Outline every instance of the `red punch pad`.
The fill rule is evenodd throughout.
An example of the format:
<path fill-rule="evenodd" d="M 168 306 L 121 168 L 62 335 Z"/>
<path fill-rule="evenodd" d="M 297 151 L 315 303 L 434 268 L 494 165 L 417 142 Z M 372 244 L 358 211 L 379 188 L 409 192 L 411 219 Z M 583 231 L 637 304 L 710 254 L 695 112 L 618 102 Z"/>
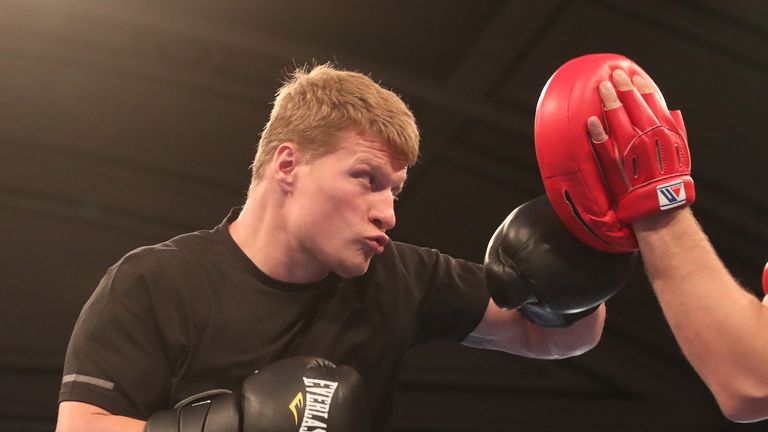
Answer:
<path fill-rule="evenodd" d="M 547 195 L 559 217 L 573 234 L 587 245 L 606 252 L 623 253 L 637 249 L 637 243 L 631 228 L 619 223 L 606 190 L 587 130 L 587 119 L 593 115 L 603 120 L 603 109 L 598 90 L 599 82 L 609 80 L 613 70 L 622 69 L 630 76 L 641 75 L 658 90 L 650 77 L 632 60 L 617 54 L 590 54 L 573 59 L 561 66 L 550 78 L 542 92 L 537 105 L 534 130 L 536 154 Z"/>

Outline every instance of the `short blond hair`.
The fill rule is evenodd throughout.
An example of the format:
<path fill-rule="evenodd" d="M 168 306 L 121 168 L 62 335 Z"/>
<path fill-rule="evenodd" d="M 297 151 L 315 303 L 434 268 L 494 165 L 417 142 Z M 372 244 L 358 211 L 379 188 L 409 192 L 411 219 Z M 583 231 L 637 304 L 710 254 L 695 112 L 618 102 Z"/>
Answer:
<path fill-rule="evenodd" d="M 398 95 L 380 86 L 367 76 L 357 72 L 338 70 L 328 63 L 311 68 L 306 65 L 294 71 L 277 93 L 269 119 L 262 132 L 252 169 L 252 185 L 260 181 L 280 144 L 287 142 L 295 142 L 305 155 L 304 161 L 309 162 L 312 158 L 331 152 L 340 133 L 350 130 L 364 136 L 372 136 L 384 141 L 393 157 L 409 166 L 414 164 L 418 156 L 419 133 L 413 114 Z"/>

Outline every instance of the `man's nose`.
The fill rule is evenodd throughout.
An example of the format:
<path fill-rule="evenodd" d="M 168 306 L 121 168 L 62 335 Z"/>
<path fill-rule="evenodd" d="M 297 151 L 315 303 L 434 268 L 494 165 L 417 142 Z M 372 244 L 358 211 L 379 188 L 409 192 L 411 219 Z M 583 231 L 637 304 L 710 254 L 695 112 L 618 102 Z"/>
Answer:
<path fill-rule="evenodd" d="M 389 230 L 395 226 L 396 218 L 394 208 L 394 198 L 390 191 L 386 193 L 382 193 L 374 202 L 369 214 L 369 218 L 374 225 L 383 231 Z"/>

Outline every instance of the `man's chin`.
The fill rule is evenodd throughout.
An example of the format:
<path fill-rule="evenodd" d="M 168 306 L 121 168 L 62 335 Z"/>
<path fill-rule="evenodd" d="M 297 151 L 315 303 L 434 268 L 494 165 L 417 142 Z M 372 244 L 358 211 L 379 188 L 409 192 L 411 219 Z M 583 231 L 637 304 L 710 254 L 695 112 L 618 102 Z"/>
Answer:
<path fill-rule="evenodd" d="M 356 265 L 345 266 L 342 268 L 336 268 L 335 273 L 342 277 L 347 278 L 353 278 L 361 276 L 365 274 L 369 268 L 370 260 L 367 260 L 363 263 L 359 263 Z"/>

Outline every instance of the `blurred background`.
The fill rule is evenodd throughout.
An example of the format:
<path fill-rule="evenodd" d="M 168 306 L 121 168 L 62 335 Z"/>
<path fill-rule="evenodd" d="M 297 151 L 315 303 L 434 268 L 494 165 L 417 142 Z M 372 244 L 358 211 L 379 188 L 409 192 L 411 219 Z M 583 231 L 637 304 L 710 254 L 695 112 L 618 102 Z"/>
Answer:
<path fill-rule="evenodd" d="M 683 109 L 689 135 L 698 197 L 694 210 L 731 272 L 753 293 L 760 292 L 759 276 L 768 257 L 768 144 L 765 137 L 768 88 L 768 3 L 763 0 L 592 1 L 432 0 L 410 1 L 294 0 L 204 1 L 0 0 L 0 275 L 0 431 L 53 431 L 64 350 L 78 313 L 107 267 L 133 248 L 220 223 L 230 208 L 243 202 L 249 179 L 248 167 L 275 92 L 287 72 L 304 63 L 333 61 L 341 67 L 365 72 L 402 96 L 414 110 L 423 135 L 421 158 L 398 205 L 399 219 L 393 237 L 479 262 L 491 232 L 512 208 L 543 193 L 535 158 L 532 129 L 536 100 L 547 79 L 564 61 L 589 52 L 617 52 L 638 61 L 661 88 L 670 107 Z M 419 347 L 409 353 L 399 382 L 393 431 L 768 431 L 768 422 L 740 426 L 727 421 L 679 351 L 640 267 L 632 283 L 608 302 L 608 323 L 600 346 L 583 356 L 560 361 L 541 361 L 440 343 Z"/>

